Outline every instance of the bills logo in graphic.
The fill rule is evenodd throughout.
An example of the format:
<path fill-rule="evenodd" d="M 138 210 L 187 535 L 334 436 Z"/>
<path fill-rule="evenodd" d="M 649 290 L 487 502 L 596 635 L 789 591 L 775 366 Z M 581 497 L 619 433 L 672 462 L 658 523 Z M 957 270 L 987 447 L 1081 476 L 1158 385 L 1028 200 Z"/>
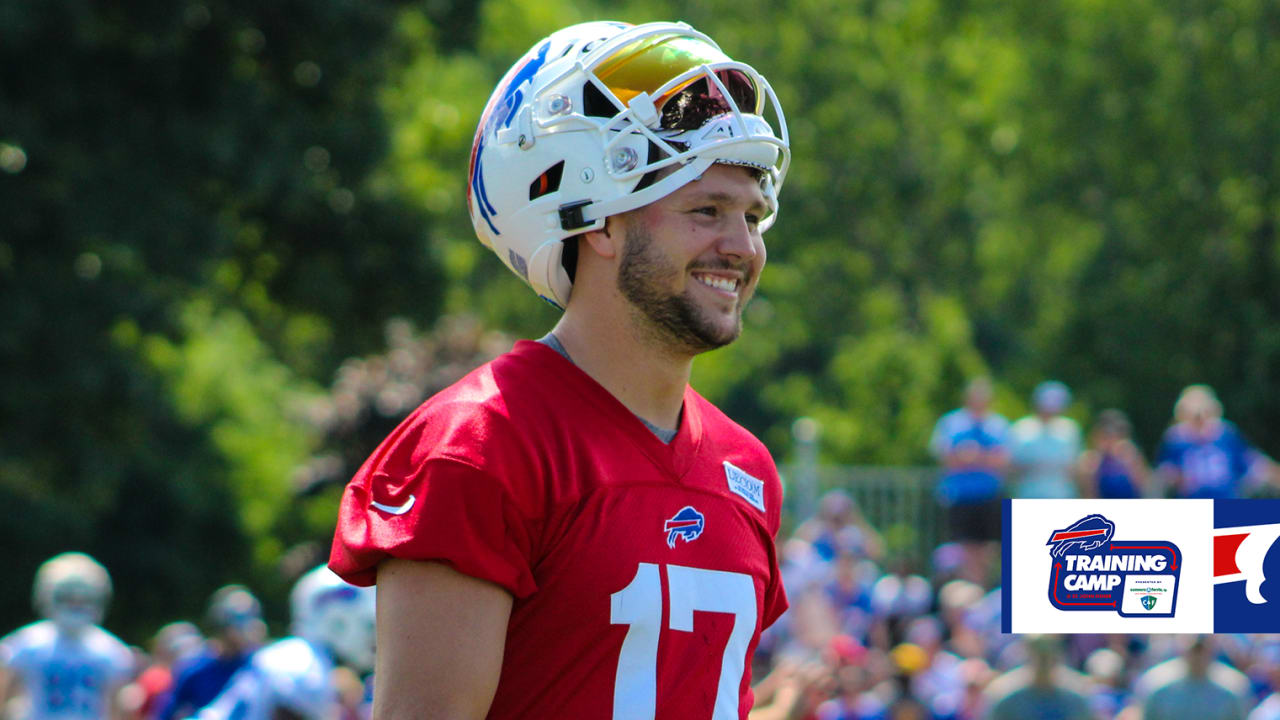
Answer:
<path fill-rule="evenodd" d="M 1050 582 L 1048 596 L 1053 607 L 1067 611 L 1098 611 L 1115 612 L 1124 617 L 1172 617 L 1175 612 L 1181 557 L 1178 547 L 1170 541 L 1148 540 L 1114 540 L 1116 525 L 1101 514 L 1089 514 L 1067 527 L 1052 531 L 1046 544 L 1050 547 Z"/>
<path fill-rule="evenodd" d="M 669 547 L 674 549 L 677 539 L 682 539 L 687 543 L 697 539 L 703 532 L 705 525 L 705 516 L 691 506 L 685 506 L 671 518 L 665 521 L 664 528 L 667 537 L 666 541 Z"/>
<path fill-rule="evenodd" d="M 1280 510 L 1280 500 L 1219 500 L 1214 505 L 1213 569 L 1214 597 L 1214 628 L 1216 632 L 1280 632 Z"/>

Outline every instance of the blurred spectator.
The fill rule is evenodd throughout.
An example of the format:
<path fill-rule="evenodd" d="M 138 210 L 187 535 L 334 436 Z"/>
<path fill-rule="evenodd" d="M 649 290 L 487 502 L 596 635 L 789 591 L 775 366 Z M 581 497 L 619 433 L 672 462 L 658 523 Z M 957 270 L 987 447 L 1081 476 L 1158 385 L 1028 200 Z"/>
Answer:
<path fill-rule="evenodd" d="M 953 654 L 961 658 L 983 658 L 986 654 L 986 639 L 981 632 L 976 619 L 975 609 L 980 607 L 984 597 L 984 592 L 981 587 L 972 582 L 957 578 L 945 584 L 938 592 L 938 612 L 948 638 L 947 644 Z"/>
<path fill-rule="evenodd" d="M 1088 656 L 1084 664 L 1084 669 L 1089 681 L 1087 698 L 1096 720 L 1112 720 L 1128 705 L 1129 689 L 1124 657 L 1117 651 L 1108 647 L 1104 647 L 1096 650 Z"/>
<path fill-rule="evenodd" d="M 1071 402 L 1071 393 L 1063 383 L 1056 381 L 1045 381 L 1036 386 L 1032 396 L 1033 413 L 1015 422 L 1009 431 L 1009 451 L 1011 460 L 1012 496 L 1019 498 L 1070 498 L 1079 495 L 1074 478 L 1081 451 L 1081 433 L 1077 423 L 1063 414 Z"/>
<path fill-rule="evenodd" d="M 840 672 L 819 661 L 797 663 L 783 660 L 754 687 L 755 704 L 751 711 L 751 720 L 808 720 L 815 717 L 816 708 L 833 692 L 833 674 Z"/>
<path fill-rule="evenodd" d="M 903 640 L 901 631 L 910 620 L 930 611 L 934 601 L 934 591 L 929 581 L 921 575 L 911 572 L 910 564 L 903 557 L 893 560 L 888 572 L 875 581 L 871 588 L 870 602 L 873 616 L 879 621 L 887 621 L 889 636 L 880 647 L 885 649 Z"/>
<path fill-rule="evenodd" d="M 199 652 L 203 639 L 196 625 L 186 621 L 176 621 L 163 626 L 155 635 L 151 642 L 149 663 L 133 683 L 128 684 L 121 693 L 121 705 L 128 716 L 141 720 L 152 718 L 158 711 L 161 704 L 166 701 L 173 685 L 173 667 Z"/>
<path fill-rule="evenodd" d="M 1000 495 L 1004 474 L 1009 462 L 1007 441 L 1008 421 L 990 409 L 994 390 L 988 378 L 975 378 L 966 387 L 963 406 L 944 415 L 937 421 L 930 440 L 930 450 L 944 468 L 937 489 L 938 500 L 946 509 L 951 540 L 960 542 L 966 557 L 964 564 L 966 578 L 980 584 L 988 583 L 1001 528 Z"/>
<path fill-rule="evenodd" d="M 1280 720 L 1280 641 L 1272 640 L 1271 644 L 1263 648 L 1259 654 L 1258 670 L 1271 694 L 1265 696 L 1255 710 L 1248 716 L 1248 720 Z"/>
<path fill-rule="evenodd" d="M 891 697 L 886 714 L 886 720 L 929 720 L 934 716 L 926 704 L 916 692 L 918 676 L 929 667 L 929 655 L 925 650 L 910 642 L 905 642 L 895 647 L 890 654 L 894 670 L 894 674 L 891 685 Z"/>
<path fill-rule="evenodd" d="M 1089 435 L 1089 448 L 1082 456 L 1080 462 L 1080 473 L 1083 496 L 1111 499 L 1129 499 L 1149 496 L 1149 469 L 1141 452 L 1131 439 L 1132 427 L 1126 415 L 1118 409 L 1107 409 L 1100 413 Z"/>
<path fill-rule="evenodd" d="M 218 589 L 211 596 L 207 613 L 207 623 L 210 635 L 203 649 L 187 661 L 176 666 L 173 690 L 157 715 L 158 720 L 172 720 L 185 718 L 217 697 L 233 675 L 247 663 L 253 652 L 259 648 L 266 638 L 266 629 L 258 599 L 245 586 L 233 584 Z"/>
<path fill-rule="evenodd" d="M 1222 677 L 1224 666 L 1216 672 L 1211 672 L 1218 663 L 1214 662 L 1212 636 L 1199 636 L 1190 638 L 1183 656 L 1164 663 L 1167 672 L 1158 673 L 1162 666 L 1158 666 L 1147 673 L 1157 673 L 1157 678 L 1169 676 L 1169 680 L 1157 686 L 1143 704 L 1143 720 L 1244 720 L 1239 686 L 1234 691 L 1214 677 Z M 1235 682 L 1242 680 L 1247 694 L 1247 680 L 1242 677 Z M 1230 670 L 1235 675 L 1240 675 L 1238 671 Z"/>
<path fill-rule="evenodd" d="M 816 516 L 802 523 L 795 532 L 795 536 L 809 542 L 820 558 L 829 562 L 844 550 L 860 556 L 879 560 L 883 553 L 883 542 L 879 534 L 866 520 L 856 502 L 847 492 L 841 489 L 835 489 L 825 493 L 819 501 Z"/>
<path fill-rule="evenodd" d="M 1165 433 L 1157 453 L 1156 461 L 1159 477 L 1175 496 L 1186 498 L 1231 498 L 1241 496 L 1248 486 L 1275 479 L 1275 467 L 1270 459 L 1249 445 L 1234 425 L 1222 417 L 1222 406 L 1211 387 L 1204 385 L 1190 385 L 1182 391 L 1174 407 L 1174 423 Z"/>
<path fill-rule="evenodd" d="M 836 689 L 834 696 L 820 704 L 815 713 L 816 720 L 862 720 L 882 717 L 888 708 L 883 701 L 870 692 L 872 686 L 868 670 L 860 665 L 851 664 L 839 667 L 834 673 Z"/>
<path fill-rule="evenodd" d="M 872 584 L 876 579 L 875 575 L 869 578 L 863 576 L 863 564 L 854 552 L 846 550 L 840 553 L 834 563 L 831 578 L 824 587 L 824 591 L 835 612 L 838 624 L 842 632 L 851 634 L 859 637 L 864 635 L 869 622 Z"/>
<path fill-rule="evenodd" d="M 962 659 L 944 648 L 944 627 L 942 621 L 933 615 L 926 614 L 912 620 L 907 626 L 904 645 L 918 649 L 920 653 L 920 666 L 913 669 L 910 688 L 913 696 L 930 708 L 931 714 L 946 714 L 937 712 L 939 708 L 956 706 L 964 686 L 964 679 L 960 673 Z"/>
<path fill-rule="evenodd" d="M 1026 636 L 1025 641 L 1028 658 L 1026 664 L 1008 672 L 992 681 L 987 689 L 992 708 L 987 716 L 992 720 L 1091 720 L 1091 714 L 1082 692 L 1085 687 L 1084 677 L 1061 663 L 1061 643 L 1055 636 Z"/>

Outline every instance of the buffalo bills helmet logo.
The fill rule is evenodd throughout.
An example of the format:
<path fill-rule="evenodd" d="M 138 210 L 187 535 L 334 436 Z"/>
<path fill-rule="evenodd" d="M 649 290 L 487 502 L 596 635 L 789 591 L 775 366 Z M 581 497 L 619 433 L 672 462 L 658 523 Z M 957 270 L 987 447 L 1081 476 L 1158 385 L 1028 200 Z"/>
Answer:
<path fill-rule="evenodd" d="M 691 506 L 685 506 L 671 518 L 665 521 L 664 528 L 667 537 L 666 542 L 670 548 L 674 548 L 679 537 L 687 543 L 697 539 L 703 532 L 705 525 L 705 516 Z"/>
<path fill-rule="evenodd" d="M 1087 553 L 1102 547 L 1112 539 L 1116 525 L 1099 514 L 1091 514 L 1064 529 L 1054 531 L 1046 544 L 1054 546 L 1050 553 L 1055 557 L 1061 558 L 1069 553 Z"/>

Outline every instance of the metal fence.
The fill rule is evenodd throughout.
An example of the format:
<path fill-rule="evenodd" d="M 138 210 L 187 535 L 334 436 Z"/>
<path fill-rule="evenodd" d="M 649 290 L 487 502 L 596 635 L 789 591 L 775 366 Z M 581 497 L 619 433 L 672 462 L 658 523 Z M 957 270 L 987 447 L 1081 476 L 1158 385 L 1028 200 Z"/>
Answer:
<path fill-rule="evenodd" d="M 946 517 L 934 494 L 939 474 L 937 467 L 827 466 L 799 463 L 780 468 L 786 487 L 787 524 L 783 527 L 783 534 L 813 514 L 821 493 L 838 488 L 843 489 L 851 495 L 870 524 L 882 534 L 890 551 L 908 557 L 918 569 L 926 570 L 930 554 L 947 536 Z"/>

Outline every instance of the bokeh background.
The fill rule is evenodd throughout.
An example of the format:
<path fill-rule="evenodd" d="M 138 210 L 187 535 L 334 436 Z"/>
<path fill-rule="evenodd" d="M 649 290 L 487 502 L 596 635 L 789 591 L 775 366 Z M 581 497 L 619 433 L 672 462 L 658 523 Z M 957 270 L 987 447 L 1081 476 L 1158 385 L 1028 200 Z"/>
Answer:
<path fill-rule="evenodd" d="M 326 552 L 341 486 L 382 435 L 425 396 L 521 337 L 539 337 L 556 317 L 475 241 L 465 209 L 466 162 L 478 112 L 501 73 L 537 39 L 571 21 L 685 19 L 770 78 L 789 117 L 794 157 L 778 224 L 768 235 L 770 262 L 740 342 L 697 360 L 694 385 L 764 440 L 783 466 L 928 467 L 928 434 L 973 375 L 995 378 L 998 409 L 1010 418 L 1026 413 L 1029 390 L 1046 377 L 1064 380 L 1076 394 L 1070 413 L 1084 424 L 1104 406 L 1127 410 L 1140 448 L 1151 454 L 1184 384 L 1210 383 L 1245 436 L 1274 457 L 1280 444 L 1280 4 L 1266 0 L 697 0 L 193 1 L 0 0 L 0 544 L 7 567 L 0 588 L 0 632 L 31 620 L 30 581 L 38 564 L 60 550 L 86 550 L 111 569 L 117 591 L 106 626 L 139 644 L 164 621 L 199 616 L 212 589 L 231 580 L 253 585 L 279 628 L 289 581 Z M 792 430 L 802 416 L 822 430 L 801 449 Z"/>

